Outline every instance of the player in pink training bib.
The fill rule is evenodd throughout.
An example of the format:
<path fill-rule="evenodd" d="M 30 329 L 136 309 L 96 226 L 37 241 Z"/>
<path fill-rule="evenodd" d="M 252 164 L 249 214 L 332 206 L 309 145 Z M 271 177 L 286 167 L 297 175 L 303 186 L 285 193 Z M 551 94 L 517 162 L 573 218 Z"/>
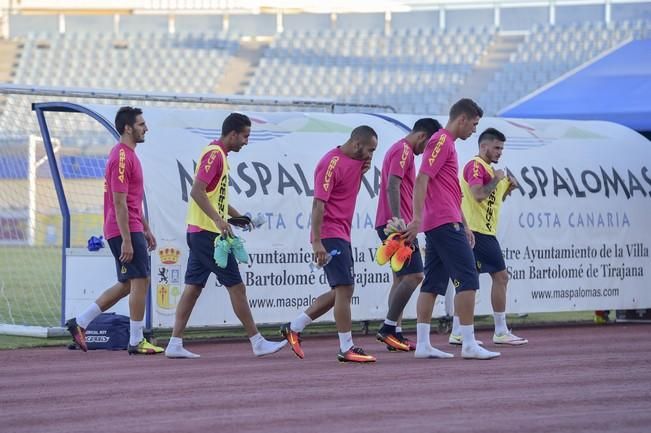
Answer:
<path fill-rule="evenodd" d="M 140 108 L 121 107 L 116 115 L 115 126 L 120 135 L 120 142 L 114 146 L 109 155 L 105 172 L 104 199 L 104 234 L 115 260 L 118 282 L 99 296 L 95 302 L 88 307 L 78 316 L 67 321 L 66 326 L 76 343 L 82 350 L 86 351 L 85 330 L 93 319 L 114 305 L 121 299 L 129 294 L 130 326 L 130 335 L 128 349 L 128 354 L 152 354 L 161 353 L 163 349 L 149 343 L 143 336 L 145 306 L 150 274 L 150 264 L 149 251 L 156 249 L 156 241 L 143 214 L 144 181 L 142 167 L 135 151 L 138 144 L 143 143 L 148 129 Z"/>
<path fill-rule="evenodd" d="M 336 358 L 341 362 L 374 362 L 376 357 L 366 354 L 362 348 L 354 346 L 351 331 L 352 327 L 350 306 L 354 287 L 354 267 L 351 244 L 351 227 L 356 201 L 363 173 L 368 170 L 373 153 L 377 146 L 377 134 L 370 126 L 359 126 L 354 129 L 346 143 L 326 153 L 316 166 L 314 179 L 315 185 L 311 219 L 312 223 L 310 237 L 316 262 L 319 266 L 323 266 L 331 290 L 319 296 L 313 304 L 290 323 L 286 323 L 281 326 L 280 332 L 287 340 L 293 352 L 302 359 L 304 354 L 300 344 L 300 334 L 307 325 L 334 307 L 334 315 L 340 343 L 340 350 Z"/>
<path fill-rule="evenodd" d="M 484 111 L 471 99 L 461 99 L 452 106 L 447 125 L 432 136 L 424 151 L 414 190 L 414 216 L 407 228 L 407 240 L 413 240 L 419 231 L 424 231 L 426 236 L 425 275 L 417 305 L 417 345 L 415 353 L 416 358 L 449 358 L 453 355 L 432 347 L 430 341 L 430 324 L 437 295 L 445 295 L 448 283 L 451 279 L 456 290 L 455 303 L 455 313 L 459 315 L 463 338 L 461 355 L 465 358 L 480 359 L 491 359 L 501 354 L 483 349 L 474 338 L 474 318 L 475 292 L 480 287 L 472 250 L 474 239 L 472 232 L 465 222 L 461 209 L 461 192 L 459 183 L 457 154 L 454 143 L 456 139 L 467 140 L 475 131 Z"/>

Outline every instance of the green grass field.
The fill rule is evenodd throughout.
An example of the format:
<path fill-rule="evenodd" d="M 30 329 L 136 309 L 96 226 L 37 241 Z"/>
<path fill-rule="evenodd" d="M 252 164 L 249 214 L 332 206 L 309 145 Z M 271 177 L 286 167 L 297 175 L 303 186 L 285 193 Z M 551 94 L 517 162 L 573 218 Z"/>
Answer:
<path fill-rule="evenodd" d="M 44 247 L 8 246 L 2 245 L 0 249 L 0 323 L 22 324 L 44 326 L 58 326 L 61 306 L 61 247 Z"/>

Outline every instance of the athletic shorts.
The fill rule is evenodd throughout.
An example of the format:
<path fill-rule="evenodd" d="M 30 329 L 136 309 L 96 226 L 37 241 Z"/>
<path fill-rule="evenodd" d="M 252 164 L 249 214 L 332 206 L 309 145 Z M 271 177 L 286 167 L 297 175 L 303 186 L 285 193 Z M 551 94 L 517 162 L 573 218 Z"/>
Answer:
<path fill-rule="evenodd" d="M 338 250 L 340 254 L 334 256 L 328 264 L 323 267 L 329 284 L 331 288 L 343 285 L 354 285 L 354 263 L 352 255 L 352 250 L 350 242 L 339 238 L 328 238 L 320 240 L 328 253 L 334 249 Z"/>
<path fill-rule="evenodd" d="M 415 247 L 414 251 L 409 261 L 405 264 L 401 270 L 396 273 L 397 276 L 402 276 L 412 274 L 422 273 L 424 268 L 423 269 L 423 264 L 422 257 L 417 239 L 415 239 L 412 245 Z M 376 229 L 379 237 L 382 242 L 388 237 L 384 232 L 385 225 L 382 226 L 377 228 Z"/>
<path fill-rule="evenodd" d="M 457 292 L 468 290 L 477 290 L 479 286 L 478 275 L 475 265 L 474 255 L 466 236 L 463 225 L 459 223 L 448 223 L 425 232 L 426 240 L 425 265 L 424 263 L 425 278 L 421 287 L 422 292 L 432 293 L 445 296 L 449 280 L 451 279 Z"/>
<path fill-rule="evenodd" d="M 194 233 L 187 233 L 186 238 L 189 249 L 189 254 L 185 278 L 185 284 L 205 287 L 207 280 L 211 273 L 215 274 L 219 283 L 226 287 L 231 287 L 243 282 L 241 276 L 238 264 L 232 252 L 229 252 L 227 264 L 226 268 L 220 268 L 216 263 L 214 259 L 214 243 L 216 238 L 220 234 L 208 231 L 202 231 Z"/>
<path fill-rule="evenodd" d="M 500 272 L 506 269 L 504 258 L 498 241 L 496 237 L 492 235 L 488 235 L 476 232 L 473 232 L 475 237 L 475 245 L 473 249 L 478 273 L 493 273 Z"/>
<path fill-rule="evenodd" d="M 142 232 L 131 232 L 131 239 L 133 251 L 133 257 L 130 263 L 121 263 L 119 259 L 121 253 L 122 237 L 118 236 L 107 240 L 110 249 L 115 259 L 117 277 L 119 282 L 123 283 L 129 280 L 139 278 L 146 278 L 150 277 L 150 260 L 147 242 Z"/>

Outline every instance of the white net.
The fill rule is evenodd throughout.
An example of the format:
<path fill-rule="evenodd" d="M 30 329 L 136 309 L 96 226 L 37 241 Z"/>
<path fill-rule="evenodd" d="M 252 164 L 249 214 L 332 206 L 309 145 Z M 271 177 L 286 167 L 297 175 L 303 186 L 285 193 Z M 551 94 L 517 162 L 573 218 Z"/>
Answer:
<path fill-rule="evenodd" d="M 37 98 L 9 96 L 0 121 L 0 226 L 0 325 L 57 326 L 61 324 L 61 309 L 63 218 L 51 167 L 31 104 Z M 103 171 L 107 153 L 114 140 L 109 132 L 87 116 L 75 113 L 48 113 L 46 116 L 50 130 L 57 168 L 62 180 L 62 188 L 70 214 L 70 247 L 84 247 L 89 236 L 102 234 L 102 218 Z"/>

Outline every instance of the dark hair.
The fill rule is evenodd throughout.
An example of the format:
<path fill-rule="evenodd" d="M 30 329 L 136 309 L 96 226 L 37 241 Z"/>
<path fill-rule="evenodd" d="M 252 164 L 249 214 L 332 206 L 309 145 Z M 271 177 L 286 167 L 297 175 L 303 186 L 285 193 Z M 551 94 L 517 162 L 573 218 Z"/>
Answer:
<path fill-rule="evenodd" d="M 221 135 L 224 137 L 233 132 L 239 133 L 243 132 L 246 127 L 251 127 L 251 121 L 246 115 L 238 113 L 230 113 L 223 122 L 222 126 Z"/>
<path fill-rule="evenodd" d="M 411 132 L 416 133 L 420 132 L 424 132 L 430 137 L 440 129 L 442 128 L 442 125 L 436 120 L 432 118 L 422 118 L 417 120 L 414 125 Z"/>
<path fill-rule="evenodd" d="M 483 115 L 483 111 L 479 105 L 471 99 L 467 98 L 463 98 L 453 104 L 450 110 L 449 117 L 450 122 L 465 113 L 470 118 L 480 117 L 480 119 Z"/>
<path fill-rule="evenodd" d="M 352 130 L 350 138 L 355 139 L 361 141 L 367 141 L 373 137 L 378 138 L 377 134 L 374 129 L 369 126 L 365 125 L 360 125 Z"/>
<path fill-rule="evenodd" d="M 480 145 L 484 141 L 490 141 L 497 140 L 502 142 L 506 142 L 506 138 L 504 134 L 498 130 L 494 128 L 488 128 L 480 134 L 478 141 Z"/>
<path fill-rule="evenodd" d="M 133 127 L 136 121 L 137 116 L 142 114 L 142 110 L 139 108 L 127 106 L 122 106 L 118 111 L 115 118 L 115 127 L 120 135 L 124 134 L 125 126 L 129 126 Z"/>

